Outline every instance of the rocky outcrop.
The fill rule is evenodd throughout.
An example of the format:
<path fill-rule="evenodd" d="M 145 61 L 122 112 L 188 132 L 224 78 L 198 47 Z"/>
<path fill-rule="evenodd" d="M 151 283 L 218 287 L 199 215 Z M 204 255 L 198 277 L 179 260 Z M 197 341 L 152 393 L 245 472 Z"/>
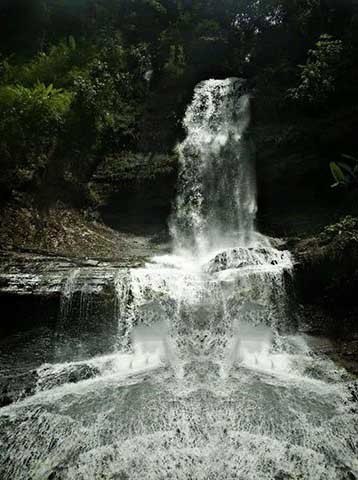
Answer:
<path fill-rule="evenodd" d="M 358 376 L 358 227 L 358 219 L 353 217 L 345 217 L 342 221 L 324 228 L 318 235 L 296 241 L 290 240 L 289 245 L 294 253 L 295 263 L 295 277 L 296 290 L 301 307 L 299 326 L 300 331 L 314 336 L 315 340 L 314 351 L 327 355 L 354 375 Z"/>
<path fill-rule="evenodd" d="M 130 263 L 116 261 L 60 257 L 56 256 L 14 252 L 0 252 L 0 298 L 2 309 L 2 320 L 0 326 L 0 338 L 17 331 L 23 331 L 44 325 L 49 326 L 52 330 L 63 317 L 79 318 L 87 324 L 87 328 L 101 322 L 104 324 L 112 321 L 114 315 L 116 298 L 115 288 L 117 279 L 121 272 L 126 272 L 129 266 L 141 265 L 144 260 Z"/>
<path fill-rule="evenodd" d="M 256 248 L 242 248 L 238 247 L 238 248 L 227 250 L 217 255 L 214 259 L 210 261 L 206 268 L 209 274 L 215 273 L 229 269 L 237 269 L 258 266 L 274 266 L 279 265 L 288 268 L 290 267 L 290 257 L 288 252 L 280 251 L 270 247 L 262 248 L 264 247 Z"/>
<path fill-rule="evenodd" d="M 8 205 L 0 209 L 0 246 L 2 251 L 10 252 L 37 253 L 47 256 L 57 256 L 83 259 L 87 258 L 108 259 L 133 264 L 152 254 L 156 247 L 151 241 L 151 235 L 131 233 L 124 231 L 115 231 L 104 224 L 96 215 L 96 211 L 79 211 L 67 208 L 63 205 L 58 205 L 46 211 L 41 211 L 35 206 Z"/>
<path fill-rule="evenodd" d="M 165 229 L 175 195 L 177 179 L 177 154 L 173 153 L 165 153 L 122 152 L 117 155 L 109 157 L 99 166 L 90 183 L 90 190 L 98 205 L 101 215 L 106 223 L 117 230 L 156 232 L 161 229 Z"/>
<path fill-rule="evenodd" d="M 0 252 L 1 265 L 0 270 L 0 295 L 9 294 L 38 296 L 42 297 L 53 296 L 59 296 L 66 293 L 66 289 L 72 288 L 72 292 L 81 292 L 85 288 L 87 293 L 98 294 L 102 292 L 113 283 L 119 268 L 126 268 L 128 264 L 118 261 L 105 261 L 89 259 L 72 258 L 14 252 Z"/>
<path fill-rule="evenodd" d="M 340 306 L 353 307 L 358 305 L 358 219 L 353 217 L 345 217 L 342 221 L 327 227 L 319 234 L 296 242 L 292 245 L 296 264 L 296 275 L 298 290 L 305 303 L 323 303 L 330 304 L 336 307 Z"/>

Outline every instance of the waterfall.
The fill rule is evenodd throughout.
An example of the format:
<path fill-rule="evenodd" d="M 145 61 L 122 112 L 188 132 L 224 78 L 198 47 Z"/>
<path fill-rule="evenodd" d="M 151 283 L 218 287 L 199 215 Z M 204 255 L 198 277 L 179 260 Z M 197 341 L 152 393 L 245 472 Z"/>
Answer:
<path fill-rule="evenodd" d="M 186 364 L 193 368 L 197 360 L 205 357 L 216 364 L 224 376 L 241 356 L 232 349 L 240 324 L 250 323 L 254 327 L 262 324 L 272 329 L 273 334 L 288 326 L 286 286 L 293 266 L 289 252 L 281 252 L 270 246 L 269 240 L 255 231 L 256 193 L 253 151 L 247 134 L 250 118 L 250 100 L 244 89 L 244 81 L 232 77 L 225 80 L 207 80 L 196 87 L 192 102 L 187 109 L 184 120 L 187 137 L 178 147 L 180 165 L 178 194 L 174 210 L 170 220 L 170 229 L 173 241 L 173 254 L 154 258 L 146 267 L 132 270 L 129 276 L 119 278 L 116 284 L 120 304 L 127 303 L 128 307 L 119 317 L 120 337 L 127 344 L 129 332 L 136 325 L 166 323 L 176 358 L 180 360 L 179 370 Z M 266 359 L 269 366 L 273 363 Z"/>
<path fill-rule="evenodd" d="M 187 137 L 179 146 L 180 172 L 177 201 L 170 222 L 173 245 L 173 253 L 153 258 L 142 268 L 122 268 L 112 277 L 116 296 L 113 309 L 118 323 L 116 347 L 110 352 L 83 360 L 44 366 L 37 370 L 38 382 L 35 394 L 0 410 L 0 478 L 6 480 L 52 479 L 63 480 L 130 479 L 217 480 L 349 480 L 358 476 L 356 439 L 358 432 L 357 412 L 354 403 L 358 388 L 345 371 L 330 360 L 311 351 L 307 339 L 295 331 L 295 302 L 290 298 L 292 267 L 291 253 L 274 249 L 269 240 L 255 231 L 256 193 L 253 157 L 247 130 L 250 118 L 250 102 L 241 80 L 208 80 L 198 85 L 184 119 Z M 71 307 L 72 291 L 79 278 L 75 270 L 64 287 L 62 309 L 64 317 Z"/>
<path fill-rule="evenodd" d="M 231 78 L 223 81 L 213 80 L 202 82 L 196 87 L 192 103 L 187 110 L 184 120 L 187 137 L 178 148 L 180 167 L 179 193 L 170 225 L 175 247 L 178 251 L 191 251 L 196 255 L 226 247 L 252 244 L 255 238 L 254 224 L 256 212 L 256 189 L 251 145 L 245 135 L 250 119 L 250 96 L 243 93 L 243 80 Z"/>

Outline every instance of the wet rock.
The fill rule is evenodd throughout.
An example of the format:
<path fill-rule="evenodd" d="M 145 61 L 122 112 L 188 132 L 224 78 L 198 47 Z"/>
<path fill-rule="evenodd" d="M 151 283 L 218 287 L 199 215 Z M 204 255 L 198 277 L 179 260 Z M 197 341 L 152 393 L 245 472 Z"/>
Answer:
<path fill-rule="evenodd" d="M 81 381 L 87 380 L 92 378 L 99 374 L 99 370 L 92 366 L 85 364 L 78 364 L 68 365 L 64 364 L 56 367 L 50 365 L 42 367 L 39 371 L 38 389 L 42 391 L 47 390 L 69 383 L 77 383 Z"/>
<path fill-rule="evenodd" d="M 17 401 L 25 398 L 35 393 L 38 377 L 37 371 L 32 371 L 27 373 L 19 375 L 0 378 L 0 408 L 11 404 Z"/>
<path fill-rule="evenodd" d="M 344 305 L 339 308 L 335 309 L 331 307 L 320 305 L 303 305 L 299 317 L 299 328 L 300 332 L 310 335 L 307 339 L 310 347 L 317 354 L 330 357 L 336 364 L 344 368 L 355 377 L 358 377 L 358 327 L 357 323 L 358 311 L 354 309 L 348 309 Z"/>
<path fill-rule="evenodd" d="M 216 273 L 223 270 L 232 269 L 237 269 L 254 266 L 277 265 L 289 265 L 290 263 L 289 254 L 284 251 L 279 251 L 271 247 L 264 248 L 236 248 L 225 251 L 219 254 L 212 260 L 211 260 L 207 266 L 208 273 Z"/>
<path fill-rule="evenodd" d="M 346 217 L 337 223 L 330 225 L 314 236 L 308 238 L 289 241 L 286 248 L 290 248 L 293 253 L 294 261 L 294 285 L 301 307 L 299 317 L 300 331 L 316 337 L 314 350 L 320 354 L 327 355 L 353 375 L 358 377 L 358 299 L 357 295 L 358 287 L 358 218 L 352 217 Z"/>
<path fill-rule="evenodd" d="M 70 372 L 68 376 L 68 383 L 76 383 L 80 381 L 89 379 L 99 374 L 99 370 L 94 367 L 87 365 L 83 365 Z"/>
<path fill-rule="evenodd" d="M 108 286 L 112 285 L 120 268 L 124 270 L 129 266 L 125 263 L 114 261 L 102 261 L 91 259 L 77 259 L 35 254 L 0 252 L 0 294 L 28 295 L 59 297 L 66 291 L 66 286 L 74 277 L 73 291 L 81 292 L 85 289 L 87 293 L 99 294 L 106 290 Z M 134 262 L 131 266 L 138 266 Z"/>
<path fill-rule="evenodd" d="M 329 356 L 353 375 L 358 376 L 358 299 L 357 295 L 358 287 L 358 218 L 346 217 L 339 222 L 323 229 L 318 235 L 295 242 L 292 246 L 294 257 L 296 261 L 294 273 L 295 285 L 302 307 L 300 325 L 300 330 L 316 337 L 325 337 L 330 339 L 330 344 L 324 346 L 324 354 Z M 322 350 L 322 343 L 318 348 Z"/>

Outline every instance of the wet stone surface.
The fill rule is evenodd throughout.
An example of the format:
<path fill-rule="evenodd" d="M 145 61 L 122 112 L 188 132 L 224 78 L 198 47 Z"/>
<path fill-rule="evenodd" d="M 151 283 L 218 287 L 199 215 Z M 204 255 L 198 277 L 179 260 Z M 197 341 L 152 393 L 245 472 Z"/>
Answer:
<path fill-rule="evenodd" d="M 101 292 L 107 286 L 112 283 L 119 269 L 138 266 L 143 264 L 143 260 L 130 263 L 89 259 L 78 259 L 62 257 L 4 252 L 0 253 L 0 294 L 34 295 L 43 296 L 60 295 L 66 288 L 66 284 L 74 277 L 76 290 L 80 291 L 84 288 L 94 293 Z"/>

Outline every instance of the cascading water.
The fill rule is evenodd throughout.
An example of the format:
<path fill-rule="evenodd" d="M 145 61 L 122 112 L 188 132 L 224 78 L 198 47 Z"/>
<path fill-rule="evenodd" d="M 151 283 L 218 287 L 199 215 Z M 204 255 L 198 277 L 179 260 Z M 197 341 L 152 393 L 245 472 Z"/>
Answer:
<path fill-rule="evenodd" d="M 267 239 L 255 232 L 256 194 L 250 144 L 245 135 L 249 120 L 249 98 L 242 92 L 242 80 L 208 80 L 198 86 L 185 118 L 188 137 L 179 147 L 181 170 L 178 200 L 170 223 L 174 247 L 173 254 L 153 259 L 146 267 L 119 271 L 115 283 L 118 330 L 117 351 L 81 362 L 57 365 L 40 369 L 36 394 L 0 411 L 0 479 L 18 479 L 89 480 L 93 479 L 274 480 L 354 480 L 358 466 L 356 457 L 357 417 L 351 397 L 355 385 L 347 383 L 347 374 L 327 359 L 314 356 L 304 338 L 294 333 L 293 308 L 287 291 L 292 265 L 289 253 L 275 250 Z M 87 366 L 94 375 L 78 383 L 51 381 L 51 374 L 71 372 L 80 364 Z"/>
<path fill-rule="evenodd" d="M 243 82 L 237 79 L 228 79 L 223 81 L 211 80 L 202 83 L 196 88 L 193 101 L 186 113 L 184 123 L 187 133 L 187 139 L 178 147 L 181 167 L 179 193 L 174 214 L 171 221 L 171 231 L 176 249 L 190 253 L 201 254 L 226 247 L 252 243 L 255 235 L 254 226 L 256 211 L 256 188 L 252 158 L 252 150 L 244 135 L 250 121 L 250 100 L 248 95 L 242 94 Z"/>

